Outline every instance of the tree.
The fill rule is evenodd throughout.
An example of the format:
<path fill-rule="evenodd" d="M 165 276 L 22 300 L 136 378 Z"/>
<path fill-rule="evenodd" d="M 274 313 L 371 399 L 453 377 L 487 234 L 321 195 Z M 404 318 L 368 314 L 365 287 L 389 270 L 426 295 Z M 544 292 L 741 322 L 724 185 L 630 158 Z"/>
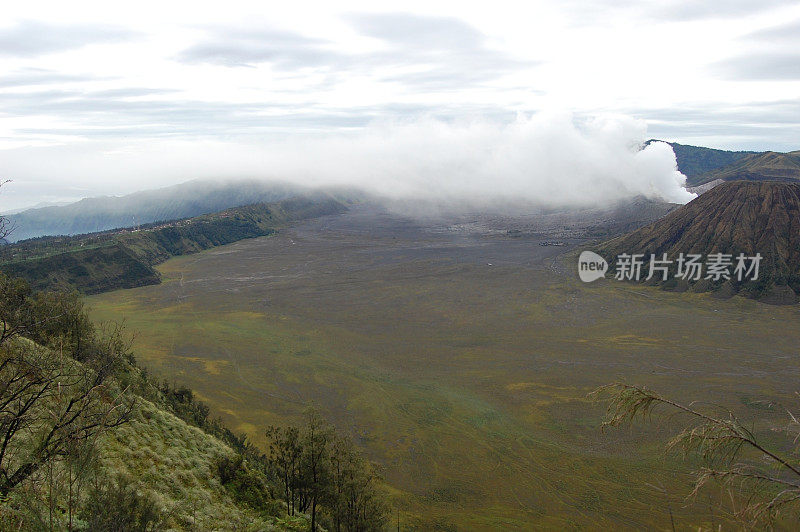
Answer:
<path fill-rule="evenodd" d="M 342 528 L 346 523 L 348 504 L 347 503 L 347 483 L 351 475 L 350 469 L 354 459 L 354 451 L 350 440 L 343 438 L 336 438 L 331 455 L 331 471 L 333 487 L 330 493 L 330 507 L 333 514 L 333 522 L 336 532 L 340 532 Z"/>
<path fill-rule="evenodd" d="M 694 402 L 685 405 L 666 398 L 644 387 L 616 383 L 598 389 L 595 393 L 600 397 L 608 397 L 609 403 L 604 427 L 618 426 L 638 418 L 649 418 L 657 407 L 688 418 L 687 426 L 668 442 L 667 449 L 679 448 L 700 458 L 703 465 L 695 474 L 693 496 L 713 481 L 718 481 L 732 492 L 738 492 L 744 502 L 734 515 L 750 526 L 771 523 L 783 510 L 800 508 L 800 458 L 796 444 L 800 435 L 800 421 L 790 412 L 786 410 L 787 422 L 785 426 L 771 428 L 769 437 L 763 437 L 743 422 L 728 409 L 704 406 Z M 783 435 L 783 442 L 775 441 L 775 434 Z"/>
<path fill-rule="evenodd" d="M 299 464 L 301 452 L 299 430 L 295 427 L 283 428 L 272 426 L 266 430 L 266 435 L 270 443 L 268 460 L 277 474 L 283 487 L 284 497 L 288 515 L 294 515 L 296 507 L 295 502 L 297 498 L 296 491 L 299 485 Z"/>
<path fill-rule="evenodd" d="M 328 528 L 332 527 L 338 532 L 345 530 L 352 532 L 384 529 L 387 519 L 387 508 L 379 488 L 379 479 L 372 467 L 360 454 L 350 439 L 338 436 L 331 425 L 325 421 L 317 411 L 310 409 L 305 412 L 305 424 L 301 427 L 271 427 L 266 431 L 270 445 L 268 463 L 279 479 L 282 486 L 288 515 L 294 515 L 298 512 L 310 512 L 312 530 L 316 529 L 321 517 Z"/>
<path fill-rule="evenodd" d="M 0 215 L 0 241 L 4 241 L 8 236 L 10 236 L 14 229 L 13 223 L 6 217 Z M 11 181 L 9 180 L 2 180 L 0 183 L 0 188 Z"/>
<path fill-rule="evenodd" d="M 331 499 L 329 505 L 333 518 L 334 529 L 338 532 L 342 530 L 355 531 L 382 530 L 386 524 L 388 512 L 383 497 L 378 490 L 379 477 L 375 473 L 372 466 L 359 454 L 349 438 L 337 437 L 332 449 L 331 460 L 332 488 L 330 494 Z"/>
<path fill-rule="evenodd" d="M 311 512 L 311 530 L 316 532 L 317 516 L 317 508 L 321 500 L 323 500 L 330 485 L 330 447 L 333 437 L 332 427 L 328 425 L 316 410 L 311 409 L 306 412 L 306 427 L 301 442 L 302 450 L 301 459 L 302 477 L 305 481 Z"/>
<path fill-rule="evenodd" d="M 28 298 L 26 316 L 28 321 L 24 325 L 26 336 L 43 345 L 66 352 L 70 357 L 82 362 L 91 363 L 95 362 L 94 358 L 99 354 L 106 355 L 104 350 L 96 349 L 96 330 L 89 317 L 79 293 L 74 290 L 53 290 L 37 292 Z M 107 360 L 102 360 L 99 365 L 102 366 Z"/>
<path fill-rule="evenodd" d="M 23 279 L 11 278 L 0 272 L 0 346 L 10 339 L 24 334 L 31 322 L 32 308 L 30 301 L 31 291 L 29 286 Z"/>
<path fill-rule="evenodd" d="M 25 340 L 20 340 L 18 345 L 3 345 L 0 349 L 0 497 L 5 497 L 17 486 L 28 479 L 49 461 L 64 458 L 77 443 L 90 439 L 97 433 L 124 423 L 130 414 L 132 403 L 124 400 L 124 393 L 112 394 L 111 389 L 105 385 L 106 373 L 92 371 L 61 355 L 56 355 Z"/>
<path fill-rule="evenodd" d="M 0 341 L 0 345 L 14 337 L 25 336 L 43 345 L 66 352 L 73 358 L 80 361 L 91 361 L 93 355 L 107 353 L 102 349 L 92 349 L 96 331 L 86 311 L 79 294 L 73 290 L 57 290 L 34 293 L 23 279 L 11 278 L 0 272 Z"/>
<path fill-rule="evenodd" d="M 69 531 L 75 530 L 76 524 L 75 518 L 86 501 L 89 483 L 93 480 L 97 480 L 102 471 L 99 460 L 98 440 L 103 433 L 97 432 L 92 439 L 77 439 L 69 442 L 63 454 L 57 459 L 50 460 L 27 480 L 13 490 L 13 500 L 4 507 L 19 526 L 27 522 L 27 529 L 48 530 L 56 530 L 65 528 Z"/>

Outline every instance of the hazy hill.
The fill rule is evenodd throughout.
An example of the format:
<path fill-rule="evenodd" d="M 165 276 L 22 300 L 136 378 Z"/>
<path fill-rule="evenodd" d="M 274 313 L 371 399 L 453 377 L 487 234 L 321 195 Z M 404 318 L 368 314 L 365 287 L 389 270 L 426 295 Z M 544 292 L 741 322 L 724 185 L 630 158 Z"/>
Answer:
<path fill-rule="evenodd" d="M 800 151 L 785 153 L 775 152 L 731 151 L 667 142 L 675 152 L 678 168 L 687 178 L 687 186 L 694 187 L 718 180 L 726 181 L 743 180 L 800 180 Z"/>
<path fill-rule="evenodd" d="M 741 180 L 800 180 L 800 151 L 787 153 L 769 152 L 748 155 L 729 165 L 706 173 L 698 177 L 698 183 L 704 183 L 719 179 L 726 181 Z"/>
<path fill-rule="evenodd" d="M 708 254 L 720 252 L 735 256 L 741 253 L 751 257 L 759 252 L 762 256 L 758 281 L 739 282 L 735 279 L 717 282 L 703 279 L 693 283 L 674 281 L 675 265 L 671 268 L 670 280 L 663 284 L 665 289 L 705 291 L 714 291 L 721 295 L 731 295 L 735 293 L 773 303 L 794 303 L 800 290 L 800 182 L 737 181 L 721 184 L 652 224 L 602 244 L 599 249 L 613 270 L 617 255 L 624 253 L 656 254 L 659 258 L 664 252 L 673 261 L 682 253 L 703 253 L 703 263 Z"/>
<path fill-rule="evenodd" d="M 692 186 L 714 179 L 700 179 L 700 177 L 710 172 L 727 166 L 744 158 L 759 153 L 751 151 L 731 151 L 681 144 L 674 142 L 666 142 L 672 147 L 676 157 L 678 168 L 687 178 L 687 185 Z M 657 141 L 652 139 L 648 143 Z"/>
<path fill-rule="evenodd" d="M 14 241 L 46 235 L 72 235 L 89 233 L 162 221 L 193 217 L 243 205 L 265 202 L 274 202 L 309 192 L 299 186 L 276 182 L 264 182 L 255 180 L 221 182 L 195 180 L 164 188 L 143 191 L 119 197 L 111 196 L 88 198 L 66 205 L 28 209 L 9 216 L 16 228 L 10 237 Z"/>

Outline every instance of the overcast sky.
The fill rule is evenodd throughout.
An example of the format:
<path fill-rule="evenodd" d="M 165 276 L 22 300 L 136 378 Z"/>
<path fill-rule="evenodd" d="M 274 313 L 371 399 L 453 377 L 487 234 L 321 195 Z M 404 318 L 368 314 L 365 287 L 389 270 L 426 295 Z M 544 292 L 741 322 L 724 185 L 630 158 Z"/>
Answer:
<path fill-rule="evenodd" d="M 800 148 L 800 2 L 775 0 L 687 1 L 564 0 L 517 2 L 441 2 L 407 0 L 390 7 L 386 2 L 173 2 L 125 2 L 6 2 L 0 15 L 0 177 L 13 179 L 0 196 L 0 210 L 46 201 L 129 191 L 186 180 L 196 176 L 198 167 L 176 157 L 150 160 L 152 167 L 117 168 L 121 163 L 157 149 L 193 156 L 186 146 L 270 146 L 287 140 L 351 134 L 379 124 L 435 120 L 450 122 L 479 121 L 501 124 L 545 111 L 569 112 L 577 118 L 617 114 L 645 121 L 648 136 L 721 148 L 791 150 Z"/>

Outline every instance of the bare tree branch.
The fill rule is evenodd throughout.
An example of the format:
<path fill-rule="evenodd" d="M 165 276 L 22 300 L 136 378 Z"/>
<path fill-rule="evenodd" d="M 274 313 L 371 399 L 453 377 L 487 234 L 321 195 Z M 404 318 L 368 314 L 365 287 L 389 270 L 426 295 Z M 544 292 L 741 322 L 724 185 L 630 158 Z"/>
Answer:
<path fill-rule="evenodd" d="M 699 408 L 700 403 L 693 402 L 685 405 L 666 398 L 644 387 L 617 383 L 598 388 L 593 394 L 597 398 L 605 398 L 609 401 L 606 418 L 602 425 L 603 429 L 628 423 L 638 417 L 650 419 L 656 408 L 661 407 L 689 416 L 695 424 L 684 429 L 667 443 L 667 449 L 682 448 L 685 453 L 695 452 L 710 466 L 701 469 L 697 474 L 691 496 L 695 496 L 709 481 L 716 480 L 726 485 L 738 482 L 739 492 L 747 498 L 747 504 L 736 513 L 743 519 L 748 518 L 752 523 L 772 520 L 783 507 L 800 501 L 800 463 L 795 456 L 788 456 L 760 441 L 753 430 L 748 427 L 730 411 L 724 409 L 724 415 L 713 414 Z M 791 437 L 792 427 L 796 431 L 800 426 L 795 416 L 789 411 L 789 427 L 779 430 L 783 432 L 796 443 L 797 436 Z M 740 458 L 744 449 L 754 452 L 762 460 L 756 460 L 752 463 L 741 463 Z M 759 488 L 767 488 L 764 494 L 759 492 Z M 766 495 L 777 491 L 776 495 Z"/>
<path fill-rule="evenodd" d="M 6 239 L 14 231 L 15 227 L 12 221 L 5 217 L 0 215 L 0 239 Z M 7 179 L 5 180 L 0 180 L 0 188 L 11 181 Z"/>

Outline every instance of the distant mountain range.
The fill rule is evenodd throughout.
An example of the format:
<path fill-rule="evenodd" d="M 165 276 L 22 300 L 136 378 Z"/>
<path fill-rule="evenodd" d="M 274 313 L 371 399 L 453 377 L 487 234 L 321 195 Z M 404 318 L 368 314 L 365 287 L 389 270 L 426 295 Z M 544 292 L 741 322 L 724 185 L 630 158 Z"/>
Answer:
<path fill-rule="evenodd" d="M 684 291 L 713 292 L 722 297 L 738 294 L 766 302 L 781 304 L 795 303 L 800 292 L 800 182 L 752 181 L 735 181 L 723 183 L 657 221 L 624 236 L 608 241 L 599 247 L 600 254 L 605 257 L 615 274 L 617 258 L 623 254 L 643 254 L 648 265 L 650 254 L 673 261 L 667 281 L 663 281 L 657 273 L 650 282 L 669 290 Z M 740 282 L 734 274 L 728 279 L 706 279 L 708 271 L 704 270 L 699 280 L 676 279 L 677 260 L 681 254 L 701 254 L 704 264 L 715 252 L 730 255 L 733 263 L 729 270 L 733 274 L 737 255 L 742 253 L 746 258 L 761 254 L 758 280 L 745 279 Z M 643 268 L 642 280 L 649 273 Z"/>
<path fill-rule="evenodd" d="M 244 181 L 204 181 L 196 180 L 164 188 L 139 192 L 119 197 L 111 196 L 88 198 L 67 205 L 33 208 L 11 214 L 7 213 L 15 227 L 10 240 L 15 241 L 47 235 L 75 235 L 197 216 L 253 203 L 274 202 L 311 193 L 310 189 L 284 182 Z M 701 193 L 724 181 L 741 180 L 800 180 L 800 151 L 786 153 L 742 151 L 728 151 L 669 142 L 675 153 L 679 170 L 687 176 L 687 184 L 694 192 Z M 359 193 L 349 190 L 350 195 Z"/>
<path fill-rule="evenodd" d="M 785 153 L 774 152 L 730 151 L 667 142 L 675 152 L 678 168 L 687 178 L 687 186 L 693 187 L 706 184 L 716 180 L 728 181 L 739 180 L 782 180 L 787 181 L 800 180 L 800 151 Z M 657 141 L 652 139 L 648 143 Z"/>
<path fill-rule="evenodd" d="M 47 235 L 74 235 L 147 224 L 152 222 L 182 219 L 220 211 L 229 208 L 256 203 L 270 203 L 310 193 L 306 188 L 285 183 L 256 181 L 207 181 L 196 180 L 164 188 L 144 191 L 118 197 L 110 196 L 87 198 L 64 206 L 50 206 L 25 210 L 9 216 L 15 228 L 10 238 L 14 241 Z"/>
<path fill-rule="evenodd" d="M 41 202 L 34 205 L 21 208 L 14 209 L 6 211 L 0 212 L 0 214 L 5 215 L 11 215 L 20 213 L 29 210 L 38 209 L 47 207 L 62 206 L 68 205 L 75 202 L 73 201 L 62 201 L 58 202 Z"/>

